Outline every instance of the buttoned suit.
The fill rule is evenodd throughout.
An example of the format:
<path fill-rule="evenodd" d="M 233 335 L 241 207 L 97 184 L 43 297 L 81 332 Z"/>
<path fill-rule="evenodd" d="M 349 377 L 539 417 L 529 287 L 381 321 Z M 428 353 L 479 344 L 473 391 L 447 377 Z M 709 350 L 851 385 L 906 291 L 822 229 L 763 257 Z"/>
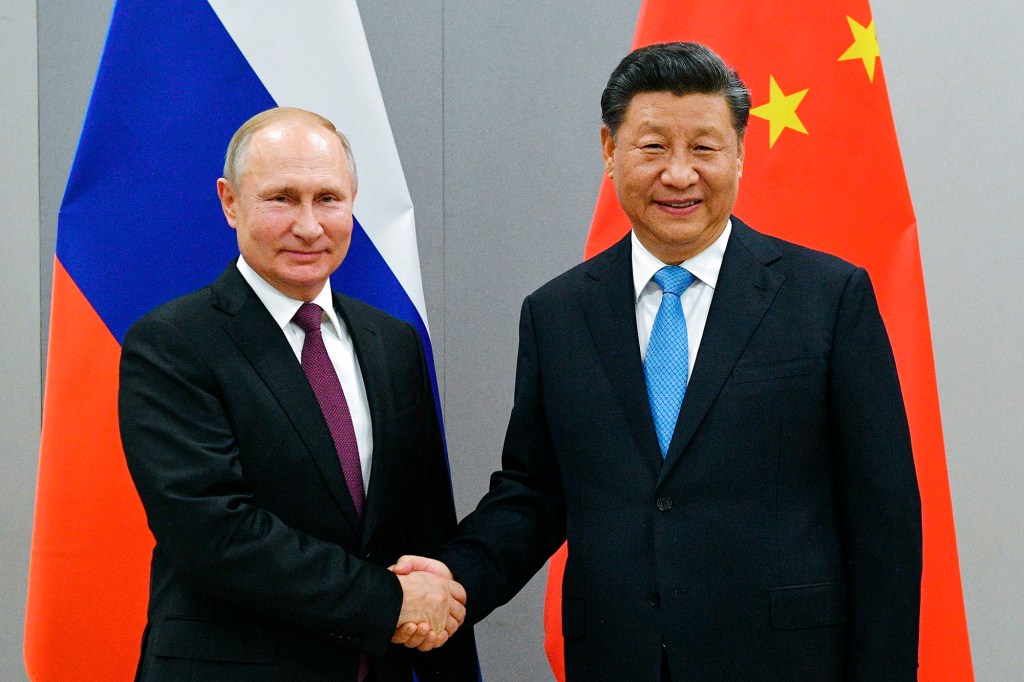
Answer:
<path fill-rule="evenodd" d="M 478 620 L 514 595 L 567 537 L 569 550 L 561 593 L 567 681 L 658 680 L 664 654 L 674 679 L 690 682 L 730 680 L 916 680 L 921 550 L 920 505 L 907 424 L 893 356 L 866 272 L 836 258 L 760 234 L 735 218 L 703 335 L 667 457 L 662 460 L 649 407 L 638 340 L 629 237 L 545 285 L 525 300 L 522 310 L 515 398 L 503 450 L 502 469 L 492 477 L 491 489 L 440 556 L 467 588 L 469 621 Z"/>
<path fill-rule="evenodd" d="M 385 569 L 404 552 L 430 553 L 454 532 L 456 519 L 438 422 L 422 344 L 411 326 L 351 298 L 334 293 L 334 305 L 351 336 L 365 384 L 373 430 L 372 468 L 362 521 L 356 514 L 327 425 L 305 374 L 283 332 L 233 264 L 213 285 L 158 308 L 130 328 L 123 345 L 119 406 L 121 432 L 128 464 L 155 537 L 148 618 L 138 676 L 142 680 L 354 680 L 361 652 L 373 656 L 376 681 L 409 680 L 414 666 L 420 680 L 477 680 L 471 630 L 456 635 L 444 649 L 424 655 L 389 643 L 403 599 L 398 580 Z"/>

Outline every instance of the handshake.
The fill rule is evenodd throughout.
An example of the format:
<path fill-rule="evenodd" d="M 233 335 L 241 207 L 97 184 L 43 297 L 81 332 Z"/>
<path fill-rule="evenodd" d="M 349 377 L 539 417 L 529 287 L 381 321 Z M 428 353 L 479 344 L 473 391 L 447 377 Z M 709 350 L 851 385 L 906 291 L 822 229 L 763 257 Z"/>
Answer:
<path fill-rule="evenodd" d="M 423 652 L 442 646 L 462 624 L 465 618 L 467 594 L 463 586 L 454 580 L 451 572 L 443 562 L 416 556 L 402 556 L 391 569 L 397 576 L 403 591 L 403 602 L 397 626 L 391 641 Z"/>

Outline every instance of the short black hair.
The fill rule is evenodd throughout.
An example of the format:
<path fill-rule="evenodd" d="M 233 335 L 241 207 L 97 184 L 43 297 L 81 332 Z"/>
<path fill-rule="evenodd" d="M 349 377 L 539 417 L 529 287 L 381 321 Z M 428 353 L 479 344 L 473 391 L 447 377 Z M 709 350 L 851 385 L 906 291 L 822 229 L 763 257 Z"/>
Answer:
<path fill-rule="evenodd" d="M 637 94 L 649 92 L 670 92 L 678 96 L 690 94 L 710 94 L 723 96 L 730 109 L 733 126 L 740 140 L 743 139 L 749 117 L 751 100 L 749 91 L 734 69 L 730 67 L 714 52 L 703 44 L 688 42 L 672 42 L 652 45 L 635 50 L 622 59 L 611 75 L 601 97 L 602 120 L 614 138 L 625 117 L 629 104 Z"/>

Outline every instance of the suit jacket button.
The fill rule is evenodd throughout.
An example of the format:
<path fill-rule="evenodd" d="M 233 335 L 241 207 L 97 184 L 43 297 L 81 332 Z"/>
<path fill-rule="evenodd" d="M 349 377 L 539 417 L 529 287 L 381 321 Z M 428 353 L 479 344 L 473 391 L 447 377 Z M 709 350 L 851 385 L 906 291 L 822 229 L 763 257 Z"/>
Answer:
<path fill-rule="evenodd" d="M 657 499 L 657 506 L 659 510 L 663 511 L 667 511 L 671 509 L 673 505 L 673 500 L 669 497 L 662 497 Z"/>
<path fill-rule="evenodd" d="M 648 601 L 652 607 L 656 607 L 660 606 L 660 596 L 658 592 L 652 591 L 647 594 Z"/>

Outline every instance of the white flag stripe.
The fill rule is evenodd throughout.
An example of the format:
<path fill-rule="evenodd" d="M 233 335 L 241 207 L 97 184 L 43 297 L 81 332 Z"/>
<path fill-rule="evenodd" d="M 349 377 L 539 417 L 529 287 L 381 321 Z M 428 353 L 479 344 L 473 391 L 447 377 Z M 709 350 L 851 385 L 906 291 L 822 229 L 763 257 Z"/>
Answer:
<path fill-rule="evenodd" d="M 281 106 L 294 106 L 314 111 L 331 119 L 349 137 L 358 166 L 360 184 L 354 213 L 427 325 L 412 203 L 393 137 L 355 0 L 304 0 L 298 3 L 281 0 L 208 0 L 218 17 L 273 99 Z"/>

